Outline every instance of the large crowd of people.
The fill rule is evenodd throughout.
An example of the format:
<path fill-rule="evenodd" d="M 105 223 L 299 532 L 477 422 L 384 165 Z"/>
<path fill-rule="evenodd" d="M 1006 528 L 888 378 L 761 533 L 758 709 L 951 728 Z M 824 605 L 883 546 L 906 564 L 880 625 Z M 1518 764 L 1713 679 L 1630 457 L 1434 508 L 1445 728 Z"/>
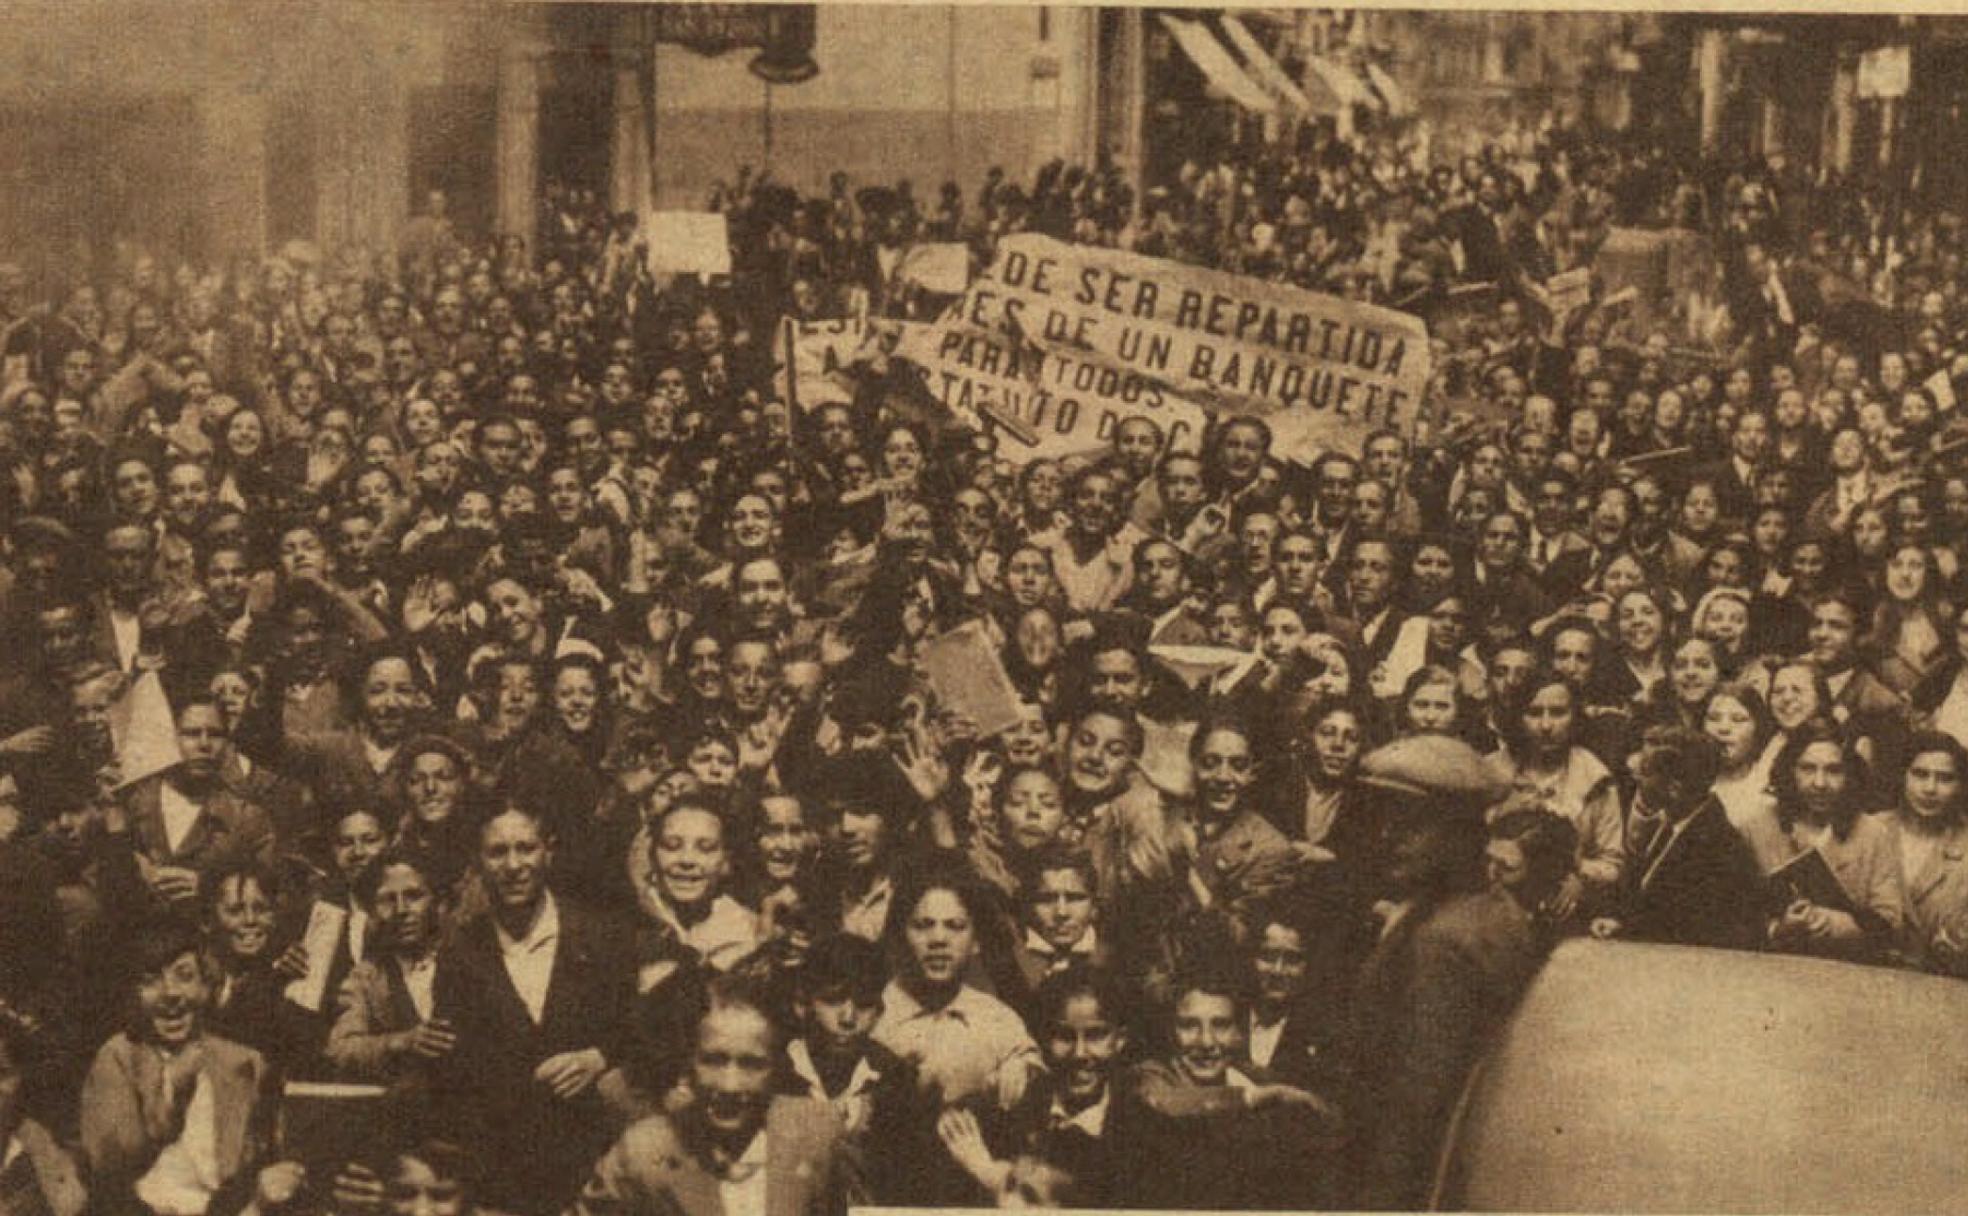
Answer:
<path fill-rule="evenodd" d="M 0 656 L 0 1212 L 796 1213 L 885 1204 L 1413 1208 L 1427 1202 L 1434 1148 L 1468 1069 L 1555 941 L 1568 935 L 1787 953 L 1968 976 L 1968 497 L 1953 378 L 1968 321 L 1960 214 L 1772 163 L 1692 166 L 1663 151 L 1552 125 L 1441 157 L 1422 126 L 1238 147 L 1134 194 L 1118 172 L 1060 166 L 919 202 L 907 183 L 802 194 L 758 175 L 721 187 L 735 270 L 718 281 L 652 276 L 638 224 L 572 187 L 547 192 L 539 232 L 475 240 L 430 200 L 391 257 L 294 246 L 253 266 L 204 269 L 163 250 L 115 249 L 43 301 L 0 266 Z M 771 355 L 781 317 L 930 316 L 945 302 L 896 272 L 914 243 L 965 241 L 984 267 L 999 236 L 1027 230 L 1221 268 L 1435 316 L 1436 383 L 1425 415 L 1300 462 L 1276 452 L 1264 417 L 1218 416 L 1192 451 L 1137 417 L 1078 457 L 1029 460 L 943 413 L 903 361 L 868 351 L 851 403 L 791 403 Z M 1615 230 L 1698 231 L 1708 258 L 1674 295 L 1612 291 L 1598 253 Z M 1015 693 L 1004 722 L 980 723 L 925 656 L 955 636 Z M 1553 275 L 1600 266 L 1589 301 L 1554 309 Z"/>

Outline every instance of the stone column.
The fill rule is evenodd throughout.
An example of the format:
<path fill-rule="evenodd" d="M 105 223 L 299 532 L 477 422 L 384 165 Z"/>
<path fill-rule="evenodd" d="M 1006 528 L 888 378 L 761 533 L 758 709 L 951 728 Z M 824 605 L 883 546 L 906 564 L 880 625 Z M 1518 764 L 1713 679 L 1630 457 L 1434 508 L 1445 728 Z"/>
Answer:
<path fill-rule="evenodd" d="M 529 42 L 501 48 L 497 84 L 496 151 L 496 224 L 500 234 L 518 234 L 531 247 L 536 230 L 536 206 L 538 198 L 541 48 Z"/>
<path fill-rule="evenodd" d="M 1828 155 L 1830 167 L 1840 174 L 1848 173 L 1852 166 L 1856 120 L 1856 65 L 1842 62 L 1836 69 L 1832 84 L 1830 103 L 1831 119 L 1831 131 Z"/>
<path fill-rule="evenodd" d="M 650 204 L 653 183 L 649 152 L 649 140 L 640 73 L 648 69 L 642 55 L 655 53 L 651 48 L 621 48 L 629 52 L 620 58 L 613 68 L 612 125 L 610 168 L 610 206 L 613 211 L 642 211 Z"/>
<path fill-rule="evenodd" d="M 1700 93 L 1700 148 L 1705 155 L 1714 153 L 1719 145 L 1725 104 L 1729 32 L 1710 28 L 1701 32 L 1698 50 L 1698 73 Z"/>

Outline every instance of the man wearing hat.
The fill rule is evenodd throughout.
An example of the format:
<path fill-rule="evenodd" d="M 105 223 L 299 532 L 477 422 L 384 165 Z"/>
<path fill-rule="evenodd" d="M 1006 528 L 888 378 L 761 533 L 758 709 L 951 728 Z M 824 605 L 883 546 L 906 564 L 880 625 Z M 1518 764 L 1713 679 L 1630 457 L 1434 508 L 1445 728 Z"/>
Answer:
<path fill-rule="evenodd" d="M 1369 1209 L 1414 1210 L 1427 1205 L 1438 1143 L 1468 1074 L 1491 1034 L 1506 1018 L 1541 959 L 1527 914 L 1505 894 L 1489 890 L 1484 880 L 1485 809 L 1503 793 L 1474 749 L 1445 735 L 1420 735 L 1398 740 L 1364 757 L 1360 776 L 1369 796 L 1378 799 L 1386 834 L 1384 885 L 1389 894 L 1378 941 L 1358 975 L 1346 1043 L 1355 1145 L 1347 1157 L 1358 1165 L 1352 1204 Z"/>

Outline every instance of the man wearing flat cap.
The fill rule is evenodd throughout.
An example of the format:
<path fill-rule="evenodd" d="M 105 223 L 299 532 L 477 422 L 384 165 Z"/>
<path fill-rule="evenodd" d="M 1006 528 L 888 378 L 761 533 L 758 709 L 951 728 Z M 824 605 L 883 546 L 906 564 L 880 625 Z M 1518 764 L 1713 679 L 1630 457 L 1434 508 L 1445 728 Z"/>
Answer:
<path fill-rule="evenodd" d="M 1376 944 L 1358 975 L 1347 1043 L 1354 1145 L 1346 1158 L 1358 1164 L 1351 1204 L 1365 1209 L 1414 1210 L 1427 1206 L 1439 1140 L 1466 1078 L 1488 1039 L 1507 1017 L 1541 958 L 1528 916 L 1507 895 L 1489 889 L 1484 879 L 1485 809 L 1503 793 L 1476 750 L 1445 735 L 1417 735 L 1393 742 L 1363 758 L 1360 775 L 1386 826 L 1386 915 Z"/>

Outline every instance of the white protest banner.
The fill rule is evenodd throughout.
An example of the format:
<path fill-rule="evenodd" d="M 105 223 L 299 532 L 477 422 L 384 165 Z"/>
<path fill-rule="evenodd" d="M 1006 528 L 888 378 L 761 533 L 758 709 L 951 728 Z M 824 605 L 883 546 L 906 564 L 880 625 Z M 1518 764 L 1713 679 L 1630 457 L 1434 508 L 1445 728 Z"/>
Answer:
<path fill-rule="evenodd" d="M 1337 425 L 1396 425 L 1419 405 L 1428 380 L 1430 355 L 1426 324 L 1417 316 L 1282 284 L 1099 247 L 1072 245 L 1036 234 L 1018 234 L 1000 241 L 996 261 L 960 302 L 962 322 L 981 330 L 1021 334 L 1048 354 L 1125 372 L 1203 407 L 1233 414 L 1275 415 L 1299 409 Z"/>
<path fill-rule="evenodd" d="M 1010 441 L 1001 445 L 1000 455 L 1015 464 L 1086 454 L 1110 443 L 1115 427 L 1124 419 L 1143 416 L 1158 424 L 1173 450 L 1197 450 L 1208 419 L 1203 410 L 1142 376 L 1068 353 L 1032 348 L 1007 335 L 982 331 L 946 320 L 933 325 L 905 324 L 895 354 L 922 370 L 928 391 L 953 413 L 970 422 L 986 417 L 999 423 Z"/>
<path fill-rule="evenodd" d="M 713 212 L 653 211 L 642 215 L 642 233 L 648 244 L 648 265 L 652 273 L 728 275 L 732 268 L 727 222 L 724 214 Z"/>
<path fill-rule="evenodd" d="M 960 295 L 969 287 L 969 248 L 962 243 L 918 244 L 905 252 L 894 276 L 902 281 L 916 284 L 930 291 L 948 295 Z"/>
<path fill-rule="evenodd" d="M 856 317 L 803 321 L 788 317 L 781 321 L 774 353 L 781 394 L 785 400 L 806 411 L 826 405 L 852 403 L 855 393 L 853 363 L 867 336 L 864 318 Z"/>

